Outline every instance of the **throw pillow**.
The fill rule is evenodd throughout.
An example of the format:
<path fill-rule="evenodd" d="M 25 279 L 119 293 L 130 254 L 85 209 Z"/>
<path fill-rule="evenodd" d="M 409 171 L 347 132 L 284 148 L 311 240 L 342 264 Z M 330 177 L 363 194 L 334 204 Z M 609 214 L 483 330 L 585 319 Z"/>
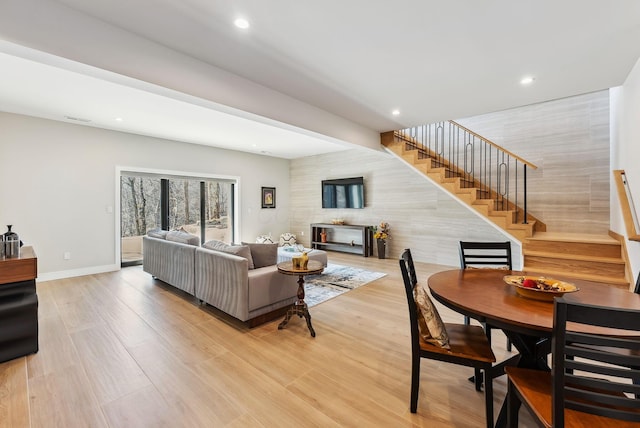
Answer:
<path fill-rule="evenodd" d="M 152 229 L 147 232 L 147 236 L 150 237 L 161 239 L 166 239 L 168 232 L 167 230 L 163 230 L 158 228 L 156 229 Z"/>
<path fill-rule="evenodd" d="M 261 235 L 256 238 L 256 243 L 265 244 L 265 243 L 268 244 L 274 243 L 273 239 L 272 239 L 271 235 Z"/>
<path fill-rule="evenodd" d="M 431 343 L 446 349 L 450 349 L 449 342 L 449 338 L 442 320 L 435 306 L 422 286 L 416 285 L 414 289 L 414 298 L 417 305 L 418 313 L 418 320 L 420 335 L 426 342 Z"/>
<path fill-rule="evenodd" d="M 256 269 L 261 267 L 275 265 L 277 262 L 277 252 L 278 244 L 269 244 L 247 243 L 244 242 L 241 244 L 249 246 L 255 267 Z"/>
<path fill-rule="evenodd" d="M 287 232 L 287 233 L 282 234 L 280 237 L 279 243 L 280 247 L 290 247 L 294 246 L 297 242 L 297 240 L 296 235 Z"/>
<path fill-rule="evenodd" d="M 166 236 L 166 240 L 169 241 L 177 242 L 190 245 L 199 246 L 200 244 L 200 239 L 198 236 L 190 234 L 186 232 L 182 231 L 169 231 Z"/>
<path fill-rule="evenodd" d="M 221 241 L 217 240 L 211 240 L 206 242 L 201 246 L 204 248 L 209 249 L 235 255 L 242 257 L 248 260 L 248 269 L 254 269 L 254 264 L 250 248 L 245 245 L 229 245 Z"/>

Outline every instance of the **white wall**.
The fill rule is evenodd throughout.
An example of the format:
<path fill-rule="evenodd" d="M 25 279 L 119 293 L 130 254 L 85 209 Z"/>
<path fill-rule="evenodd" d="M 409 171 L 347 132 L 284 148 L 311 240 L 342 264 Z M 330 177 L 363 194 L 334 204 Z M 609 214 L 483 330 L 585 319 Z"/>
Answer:
<path fill-rule="evenodd" d="M 289 229 L 289 161 L 280 159 L 158 139 L 0 112 L 0 226 L 11 224 L 25 244 L 33 246 L 38 256 L 38 272 L 41 280 L 119 269 L 119 259 L 115 258 L 117 212 L 107 213 L 107 207 L 116 207 L 116 170 L 118 166 L 212 175 L 216 174 L 239 177 L 240 235 L 238 240 L 253 241 L 257 235 L 270 232 L 276 236 Z M 276 209 L 261 209 L 261 186 L 276 186 Z M 72 260 L 62 260 L 65 251 L 71 252 Z"/>
<path fill-rule="evenodd" d="M 629 185 L 635 205 L 636 212 L 640 214 L 640 93 L 640 59 L 638 61 L 622 86 L 612 91 L 611 108 L 614 119 L 611 124 L 612 134 L 611 138 L 612 142 L 611 165 L 612 170 L 621 169 L 625 170 Z M 612 179 L 611 204 L 611 226 L 612 230 L 626 237 L 627 235 L 620 208 L 620 203 Z M 627 240 L 627 248 L 635 281 L 640 271 L 640 242 Z"/>

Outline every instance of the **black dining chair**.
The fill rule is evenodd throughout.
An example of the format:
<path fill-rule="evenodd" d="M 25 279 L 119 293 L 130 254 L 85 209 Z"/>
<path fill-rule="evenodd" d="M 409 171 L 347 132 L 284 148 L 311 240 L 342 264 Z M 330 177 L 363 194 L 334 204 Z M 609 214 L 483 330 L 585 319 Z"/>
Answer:
<path fill-rule="evenodd" d="M 487 427 L 493 427 L 493 395 L 492 378 L 489 373 L 493 364 L 496 360 L 484 331 L 480 326 L 444 323 L 444 327 L 449 338 L 450 350 L 427 342 L 421 337 L 419 329 L 419 312 L 414 296 L 414 289 L 419 286 L 413 260 L 409 249 L 405 249 L 399 260 L 402 275 L 408 304 L 411 336 L 412 371 L 411 378 L 411 390 L 410 409 L 412 413 L 416 413 L 417 409 L 420 375 L 420 366 L 421 358 L 430 359 L 474 368 L 485 372 L 487 381 L 485 385 L 485 401 L 486 423 Z"/>
<path fill-rule="evenodd" d="M 508 270 L 512 270 L 512 262 L 511 245 L 510 241 L 502 242 L 476 242 L 460 241 L 460 261 L 462 269 L 475 268 L 502 268 Z M 483 320 L 479 320 L 484 328 L 491 344 L 491 333 L 492 327 L 486 324 Z M 506 348 L 511 353 L 512 347 L 511 341 L 507 338 Z M 463 323 L 470 324 L 470 318 L 465 315 Z"/>
<path fill-rule="evenodd" d="M 518 427 L 518 411 L 522 403 L 541 426 L 561 428 L 565 426 L 577 426 L 594 428 L 614 426 L 619 427 L 640 426 L 640 400 L 636 398 L 640 392 L 640 386 L 634 383 L 640 376 L 640 355 L 640 311 L 596 306 L 578 303 L 575 297 L 555 298 L 554 307 L 554 320 L 552 338 L 552 371 L 548 372 L 508 366 L 505 370 L 508 376 L 508 427 Z M 604 335 L 596 330 L 601 327 L 625 330 L 630 336 L 616 335 Z M 579 328 L 590 333 L 575 333 Z M 571 331 L 567 331 L 567 323 L 572 323 Z"/>

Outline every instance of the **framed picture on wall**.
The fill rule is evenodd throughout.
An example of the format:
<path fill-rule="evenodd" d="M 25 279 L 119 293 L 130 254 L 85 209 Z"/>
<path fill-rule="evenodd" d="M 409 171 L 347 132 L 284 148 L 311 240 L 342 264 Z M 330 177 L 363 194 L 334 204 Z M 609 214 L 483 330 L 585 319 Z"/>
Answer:
<path fill-rule="evenodd" d="M 262 187 L 262 208 L 276 208 L 276 191 L 275 187 Z"/>

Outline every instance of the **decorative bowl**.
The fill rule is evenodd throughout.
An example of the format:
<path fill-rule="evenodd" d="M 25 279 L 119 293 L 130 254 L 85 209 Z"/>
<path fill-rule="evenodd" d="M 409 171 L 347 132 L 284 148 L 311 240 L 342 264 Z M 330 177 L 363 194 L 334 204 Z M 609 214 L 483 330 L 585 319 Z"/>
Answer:
<path fill-rule="evenodd" d="M 514 286 L 517 293 L 523 297 L 540 301 L 553 302 L 555 297 L 559 297 L 567 293 L 579 291 L 579 288 L 573 284 L 551 278 L 530 276 L 514 275 L 508 275 L 503 278 L 506 283 Z"/>

